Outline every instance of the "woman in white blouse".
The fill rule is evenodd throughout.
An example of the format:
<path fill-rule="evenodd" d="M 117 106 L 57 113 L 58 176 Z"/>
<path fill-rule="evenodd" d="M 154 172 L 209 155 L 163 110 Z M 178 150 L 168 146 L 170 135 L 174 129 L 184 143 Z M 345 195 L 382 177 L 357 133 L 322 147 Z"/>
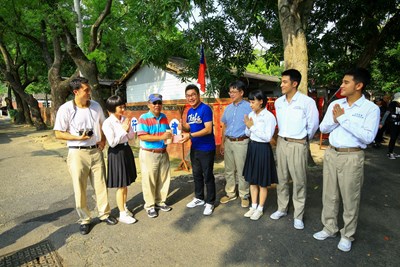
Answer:
<path fill-rule="evenodd" d="M 250 185 L 250 191 L 252 203 L 250 210 L 243 215 L 253 220 L 258 220 L 263 214 L 264 203 L 265 203 L 267 196 L 267 186 L 278 182 L 275 161 L 270 143 L 269 143 L 274 134 L 276 123 L 274 115 L 265 108 L 267 102 L 267 98 L 264 92 L 260 90 L 255 90 L 250 93 L 248 98 L 253 111 L 247 116 L 245 114 L 246 135 L 250 137 L 243 174 L 246 180 Z"/>
<path fill-rule="evenodd" d="M 119 96 L 114 95 L 108 98 L 106 102 L 106 107 L 109 113 L 109 117 L 103 123 L 102 129 L 109 145 L 108 152 L 108 160 L 107 183 L 107 188 L 117 188 L 116 195 L 116 199 L 119 211 L 120 211 L 119 221 L 124 223 L 131 224 L 136 222 L 136 220 L 126 206 L 127 194 L 127 186 L 134 182 L 137 176 L 134 156 L 127 140 L 134 138 L 134 133 L 130 124 L 130 120 L 124 117 L 123 114 L 125 110 L 125 101 Z"/>

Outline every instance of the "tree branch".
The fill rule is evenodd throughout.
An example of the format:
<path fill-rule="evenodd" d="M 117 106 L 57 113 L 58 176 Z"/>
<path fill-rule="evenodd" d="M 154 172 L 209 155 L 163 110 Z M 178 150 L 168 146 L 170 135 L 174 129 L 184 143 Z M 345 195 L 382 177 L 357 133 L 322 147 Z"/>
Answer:
<path fill-rule="evenodd" d="M 98 37 L 100 36 L 101 38 L 101 32 L 99 33 L 99 29 L 101 25 L 105 19 L 111 12 L 112 0 L 107 0 L 106 6 L 105 7 L 103 11 L 99 16 L 93 25 L 92 25 L 90 34 L 91 40 L 90 38 L 89 52 L 93 52 L 100 44 L 102 39 Z"/>

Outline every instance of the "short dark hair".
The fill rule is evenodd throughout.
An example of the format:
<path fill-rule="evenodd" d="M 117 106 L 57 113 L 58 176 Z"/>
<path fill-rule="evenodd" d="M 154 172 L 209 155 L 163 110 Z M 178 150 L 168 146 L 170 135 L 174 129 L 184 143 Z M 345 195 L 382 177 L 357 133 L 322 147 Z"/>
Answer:
<path fill-rule="evenodd" d="M 282 72 L 281 76 L 289 76 L 292 83 L 293 82 L 297 82 L 297 89 L 300 84 L 301 80 L 302 77 L 301 74 L 298 70 L 294 69 L 289 69 Z"/>
<path fill-rule="evenodd" d="M 265 108 L 267 103 L 267 97 L 264 91 L 260 90 L 254 90 L 249 93 L 248 100 L 252 100 L 256 99 L 258 100 L 262 100 L 263 102 L 261 106 L 263 107 L 261 108 Z"/>
<path fill-rule="evenodd" d="M 122 105 L 126 103 L 124 99 L 120 96 L 116 95 L 111 95 L 106 101 L 105 105 L 108 112 L 115 113 L 116 109 L 116 107 Z"/>
<path fill-rule="evenodd" d="M 245 83 L 239 80 L 232 82 L 229 84 L 229 88 L 231 88 L 236 89 L 240 91 L 244 91 L 246 87 Z"/>
<path fill-rule="evenodd" d="M 194 84 L 190 84 L 188 85 L 187 85 L 185 89 L 185 93 L 189 90 L 195 90 L 198 95 L 200 94 L 199 88 L 195 85 Z"/>
<path fill-rule="evenodd" d="M 370 84 L 371 80 L 371 76 L 370 72 L 366 69 L 364 68 L 358 67 L 347 71 L 344 75 L 346 75 L 353 76 L 353 80 L 357 83 L 363 83 L 362 91 L 363 90 L 364 90 L 366 86 Z"/>
<path fill-rule="evenodd" d="M 75 90 L 77 90 L 81 88 L 82 84 L 89 84 L 89 81 L 85 78 L 81 77 L 77 77 L 70 81 L 69 85 L 70 87 L 70 91 L 73 92 Z"/>

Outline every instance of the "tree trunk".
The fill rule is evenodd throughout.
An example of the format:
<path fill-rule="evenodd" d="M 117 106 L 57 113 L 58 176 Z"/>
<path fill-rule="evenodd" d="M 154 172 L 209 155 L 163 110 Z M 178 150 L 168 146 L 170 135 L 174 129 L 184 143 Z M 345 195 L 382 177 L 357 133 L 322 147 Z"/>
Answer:
<path fill-rule="evenodd" d="M 14 92 L 16 104 L 16 108 L 17 112 L 15 116 L 15 121 L 13 121 L 17 124 L 25 124 L 26 122 L 24 108 L 23 101 L 19 95 L 20 94 L 18 94 Z"/>
<path fill-rule="evenodd" d="M 313 3 L 313 0 L 278 0 L 279 17 L 284 47 L 284 55 L 285 69 L 297 69 L 302 74 L 302 80 L 298 88 L 299 91 L 306 95 L 308 94 L 308 52 L 305 32 L 307 23 L 307 18 L 311 11 Z M 308 166 L 315 166 L 315 163 L 311 155 L 310 147 L 308 147 Z"/>
<path fill-rule="evenodd" d="M 299 86 L 298 90 L 307 95 L 308 79 L 308 52 L 305 32 L 306 20 L 311 11 L 313 0 L 278 0 L 279 16 L 280 23 L 283 40 L 285 69 L 289 69 L 293 68 L 298 70 L 302 75 L 302 80 Z"/>
<path fill-rule="evenodd" d="M 2 39 L 0 39 L 0 49 L 5 63 L 5 67 L 1 69 L 5 78 L 13 89 L 16 96 L 18 95 L 21 99 L 21 104 L 23 105 L 18 105 L 18 109 L 24 108 L 20 115 L 24 114 L 26 122 L 30 124 L 34 124 L 38 130 L 47 129 L 46 125 L 42 119 L 40 111 L 37 100 L 30 95 L 25 92 L 26 87 L 31 83 L 36 80 L 35 78 L 31 79 L 28 78 L 26 69 L 27 67 L 25 63 L 18 63 L 16 59 L 14 60 L 4 44 Z M 25 67 L 25 71 L 21 72 L 25 74 L 24 81 L 23 83 L 20 75 L 20 70 L 23 65 Z"/>

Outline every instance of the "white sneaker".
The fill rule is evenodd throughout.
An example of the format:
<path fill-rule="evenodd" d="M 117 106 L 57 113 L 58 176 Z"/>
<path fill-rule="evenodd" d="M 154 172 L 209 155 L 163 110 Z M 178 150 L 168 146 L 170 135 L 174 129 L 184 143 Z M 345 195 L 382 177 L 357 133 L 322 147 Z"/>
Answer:
<path fill-rule="evenodd" d="M 340 243 L 339 241 L 337 248 L 338 246 L 338 249 L 344 252 L 349 252 L 351 250 L 352 242 L 350 240 L 343 238 L 341 238 Z"/>
<path fill-rule="evenodd" d="M 249 210 L 250 211 L 247 211 L 244 215 L 244 217 L 249 218 L 252 216 L 256 209 L 251 207 Z"/>
<path fill-rule="evenodd" d="M 396 159 L 396 155 L 393 153 L 388 153 L 387 155 L 389 159 Z"/>
<path fill-rule="evenodd" d="M 205 201 L 197 198 L 193 198 L 193 200 L 186 205 L 186 207 L 191 208 L 193 208 L 197 206 L 203 206 L 205 203 Z"/>
<path fill-rule="evenodd" d="M 126 214 L 128 213 L 124 212 L 120 212 L 119 222 L 128 224 L 132 224 L 136 222 L 137 220 L 134 218 Z"/>
<path fill-rule="evenodd" d="M 207 216 L 212 214 L 213 212 L 214 206 L 210 204 L 206 203 L 208 204 L 205 204 L 205 208 L 203 214 L 204 215 L 206 215 Z"/>
<path fill-rule="evenodd" d="M 257 209 L 256 209 L 252 215 L 251 215 L 250 219 L 253 220 L 257 220 L 263 215 L 263 211 L 261 211 Z"/>
<path fill-rule="evenodd" d="M 133 213 L 129 210 L 126 204 L 124 206 L 125 211 L 129 217 L 130 216 L 133 217 Z"/>
<path fill-rule="evenodd" d="M 331 237 L 335 237 L 337 235 L 335 234 L 331 235 L 323 230 L 321 231 L 316 233 L 312 236 L 317 240 L 321 240 L 321 241 Z"/>
<path fill-rule="evenodd" d="M 270 215 L 270 218 L 276 220 L 281 219 L 279 218 L 283 217 L 287 215 L 287 212 L 282 212 L 278 210 L 279 211 L 277 211 Z"/>
<path fill-rule="evenodd" d="M 294 228 L 300 230 L 304 229 L 304 224 L 302 220 L 298 219 L 294 219 Z"/>

